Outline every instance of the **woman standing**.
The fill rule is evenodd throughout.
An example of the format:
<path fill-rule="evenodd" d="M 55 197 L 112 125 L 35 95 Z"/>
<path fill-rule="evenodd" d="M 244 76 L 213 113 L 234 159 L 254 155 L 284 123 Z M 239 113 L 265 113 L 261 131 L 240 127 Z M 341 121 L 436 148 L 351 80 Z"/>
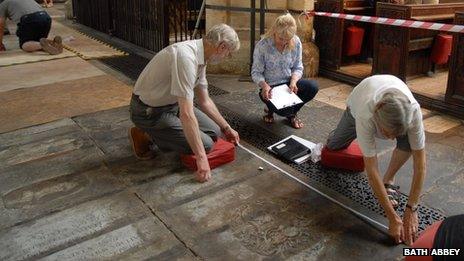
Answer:
<path fill-rule="evenodd" d="M 294 128 L 299 129 L 303 127 L 303 123 L 297 116 L 298 111 L 303 107 L 303 105 L 314 98 L 318 91 L 318 87 L 316 82 L 312 80 L 301 79 L 303 73 L 302 54 L 302 45 L 300 39 L 296 34 L 297 28 L 295 19 L 289 13 L 278 17 L 272 26 L 262 39 L 257 43 L 254 51 L 252 71 L 251 73 L 253 81 L 261 88 L 259 95 L 261 100 L 266 104 L 265 113 L 263 120 L 268 123 L 273 123 L 274 119 L 273 114 L 275 113 L 288 119 L 290 124 Z M 272 97 L 272 88 L 282 84 L 287 84 L 290 90 L 296 94 L 303 102 L 303 103 L 288 107 L 279 110 L 269 101 Z"/>

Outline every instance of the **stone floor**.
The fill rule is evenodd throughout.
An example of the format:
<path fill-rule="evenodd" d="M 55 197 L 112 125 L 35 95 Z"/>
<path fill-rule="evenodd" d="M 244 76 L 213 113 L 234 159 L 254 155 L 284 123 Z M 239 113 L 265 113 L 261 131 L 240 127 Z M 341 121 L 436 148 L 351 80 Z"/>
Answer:
<path fill-rule="evenodd" d="M 239 148 L 234 162 L 214 170 L 212 181 L 202 184 L 195 182 L 192 173 L 181 166 L 178 155 L 170 153 L 159 155 L 152 161 L 138 161 L 133 157 L 127 137 L 127 129 L 130 125 L 127 94 L 134 83 L 130 78 L 96 60 L 87 61 L 74 57 L 0 68 L 0 100 L 5 109 L 14 113 L 0 114 L 0 198 L 0 260 L 85 260 L 92 259 L 139 260 L 402 260 L 402 246 L 393 246 L 384 232 L 312 190 L 294 181 L 253 155 Z M 294 131 L 282 119 L 269 126 L 261 122 L 262 106 L 257 97 L 257 89 L 253 84 L 238 81 L 239 76 L 209 75 L 209 84 L 228 92 L 213 97 L 219 106 L 234 113 L 257 128 L 281 137 L 293 134 L 317 142 L 323 142 L 331 129 L 335 127 L 350 87 L 324 78 L 317 78 L 321 90 L 316 99 L 304 107 L 301 115 L 306 125 L 304 129 Z M 446 216 L 464 212 L 464 200 L 461 190 L 464 183 L 464 128 L 461 121 L 428 111 L 424 120 L 428 122 L 427 142 L 428 173 L 421 200 L 424 205 Z M 266 153 L 245 139 L 243 145 L 279 167 L 308 183 L 309 179 L 294 169 Z M 322 186 L 311 183 L 345 204 L 385 224 L 383 217 Z M 412 175 L 412 169 L 410 161 L 400 172 L 397 181 L 407 195 Z M 393 143 L 383 142 L 379 146 L 381 170 L 385 170 Z M 41 74 L 40 68 L 54 68 L 50 77 L 32 77 Z M 17 102 L 20 93 L 30 101 L 28 107 Z M 62 90 L 56 97 L 53 93 L 65 86 L 73 89 L 67 96 Z M 56 19 L 60 19 L 60 7 L 57 3 Z M 82 73 L 70 71 L 74 64 Z"/>

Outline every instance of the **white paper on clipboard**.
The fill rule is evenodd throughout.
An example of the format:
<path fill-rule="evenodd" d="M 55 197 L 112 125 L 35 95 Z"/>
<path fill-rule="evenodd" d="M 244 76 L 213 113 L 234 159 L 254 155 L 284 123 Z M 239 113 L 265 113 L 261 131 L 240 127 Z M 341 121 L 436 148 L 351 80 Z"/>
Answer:
<path fill-rule="evenodd" d="M 290 135 L 284 139 L 266 148 L 269 150 L 269 151 L 275 154 L 275 152 L 271 148 L 278 144 L 287 140 L 288 139 L 292 138 L 296 140 L 306 147 L 311 150 L 311 153 L 310 153 L 299 158 L 294 160 L 295 163 L 300 164 L 311 158 L 311 155 L 314 150 L 316 146 L 316 144 L 312 142 L 299 137 L 295 135 Z"/>
<path fill-rule="evenodd" d="M 270 100 L 275 107 L 280 110 L 280 109 L 293 106 L 297 104 L 303 103 L 303 101 L 294 93 L 289 89 L 288 85 L 284 84 L 272 88 L 272 99 L 270 99 Z"/>

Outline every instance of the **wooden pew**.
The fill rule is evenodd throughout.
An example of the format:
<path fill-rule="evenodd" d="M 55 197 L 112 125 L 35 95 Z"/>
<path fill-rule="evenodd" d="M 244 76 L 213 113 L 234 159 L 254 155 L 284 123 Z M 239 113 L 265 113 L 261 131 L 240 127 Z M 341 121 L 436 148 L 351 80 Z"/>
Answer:
<path fill-rule="evenodd" d="M 369 34 L 372 30 L 368 30 L 373 25 L 357 22 L 345 21 L 341 19 L 337 19 L 325 17 L 316 16 L 314 22 L 314 27 L 316 31 L 316 43 L 319 48 L 320 56 L 320 64 L 321 70 L 330 70 L 335 71 L 339 69 L 343 62 L 344 58 L 342 54 L 343 48 L 343 36 L 344 30 L 348 25 L 355 24 L 366 29 L 365 38 L 364 42 L 367 42 Z M 319 11 L 337 13 L 345 13 L 363 15 L 374 15 L 374 9 L 368 6 L 368 2 L 364 0 L 318 0 L 315 5 L 315 10 Z M 368 48 L 373 48 L 371 47 L 367 47 L 362 51 L 369 52 Z"/>
<path fill-rule="evenodd" d="M 450 68 L 449 72 L 447 88 L 445 98 L 445 102 L 452 104 L 458 105 L 464 107 L 464 34 L 454 34 L 453 39 L 453 48 L 450 61 Z M 464 12 L 457 12 L 455 18 L 455 23 L 457 24 L 464 25 Z M 462 112 L 464 109 L 461 109 Z"/>
<path fill-rule="evenodd" d="M 430 56 L 431 48 L 434 38 L 439 32 L 431 30 L 413 29 L 392 26 L 380 25 L 376 25 L 374 40 L 374 50 L 373 73 L 378 74 L 386 73 L 395 75 L 404 80 L 426 74 L 431 68 Z M 453 23 L 455 11 L 464 11 L 464 3 L 443 4 L 429 5 L 401 5 L 385 3 L 377 3 L 376 12 L 377 16 L 384 17 L 422 21 L 448 23 Z M 446 65 L 441 67 L 446 68 Z"/>

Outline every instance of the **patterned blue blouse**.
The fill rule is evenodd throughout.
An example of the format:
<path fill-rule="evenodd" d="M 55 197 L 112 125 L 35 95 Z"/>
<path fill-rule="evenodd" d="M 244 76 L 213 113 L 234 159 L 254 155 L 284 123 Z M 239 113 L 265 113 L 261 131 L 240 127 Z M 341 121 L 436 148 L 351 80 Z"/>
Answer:
<path fill-rule="evenodd" d="M 302 45 L 299 37 L 295 35 L 294 37 L 295 43 L 295 48 L 292 50 L 286 50 L 282 53 L 279 52 L 275 46 L 273 38 L 265 38 L 260 40 L 255 46 L 253 58 L 253 64 L 251 72 L 252 79 L 257 84 L 263 80 L 270 85 L 274 85 L 289 82 L 293 73 L 301 76 L 303 72 L 302 55 Z"/>

